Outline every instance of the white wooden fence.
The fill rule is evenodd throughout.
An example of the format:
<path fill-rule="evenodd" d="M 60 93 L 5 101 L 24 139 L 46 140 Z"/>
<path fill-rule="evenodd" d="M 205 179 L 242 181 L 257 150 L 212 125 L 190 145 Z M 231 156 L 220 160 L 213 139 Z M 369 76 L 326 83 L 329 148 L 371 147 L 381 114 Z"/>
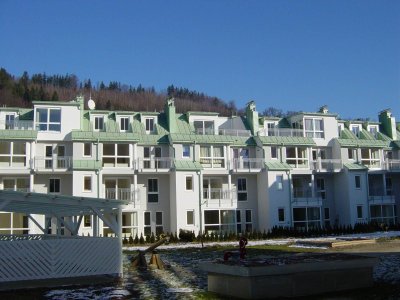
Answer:
<path fill-rule="evenodd" d="M 20 237 L 22 236 L 8 236 L 0 236 L 0 282 L 6 282 L 28 280 L 59 278 L 85 276 L 108 275 L 119 275 L 122 273 L 121 259 L 122 252 L 119 238 L 90 237 L 68 237 L 56 238 L 49 236 L 40 235 Z"/>

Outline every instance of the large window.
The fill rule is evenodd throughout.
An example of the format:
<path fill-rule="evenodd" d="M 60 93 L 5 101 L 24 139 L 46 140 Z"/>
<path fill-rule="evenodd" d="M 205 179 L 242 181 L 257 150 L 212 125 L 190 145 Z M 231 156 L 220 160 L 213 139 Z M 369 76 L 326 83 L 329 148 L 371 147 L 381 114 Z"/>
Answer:
<path fill-rule="evenodd" d="M 200 163 L 204 166 L 202 167 L 211 168 L 223 168 L 225 167 L 224 154 L 224 150 L 223 146 L 205 146 L 205 145 L 200 147 Z"/>
<path fill-rule="evenodd" d="M 60 179 L 49 179 L 49 193 L 59 193 L 61 192 L 60 185 Z"/>
<path fill-rule="evenodd" d="M 24 142 L 16 142 L 0 141 L 0 166 L 7 167 L 25 167 L 26 165 L 26 143 Z"/>
<path fill-rule="evenodd" d="M 370 168 L 375 168 L 380 167 L 380 160 L 379 149 L 372 149 L 362 148 L 361 151 L 361 163 L 364 165 L 369 167 Z"/>
<path fill-rule="evenodd" d="M 127 117 L 121 117 L 120 120 L 120 130 L 121 132 L 125 132 L 129 130 L 129 118 Z"/>
<path fill-rule="evenodd" d="M 237 192 L 238 194 L 238 201 L 247 201 L 247 182 L 246 178 L 238 178 Z"/>
<path fill-rule="evenodd" d="M 396 206 L 391 204 L 386 204 L 388 205 L 371 205 L 370 208 L 370 217 L 372 222 L 375 222 L 387 224 L 395 224 L 397 221 L 396 210 Z"/>
<path fill-rule="evenodd" d="M 323 119 L 307 118 L 304 119 L 305 123 L 305 133 L 306 137 L 319 138 L 324 138 L 324 132 Z"/>
<path fill-rule="evenodd" d="M 222 232 L 235 232 L 236 229 L 235 210 L 204 210 L 204 215 L 205 233 L 217 232 L 215 233 Z"/>
<path fill-rule="evenodd" d="M 153 179 L 148 179 L 148 202 L 158 202 L 159 194 L 158 183 L 158 179 L 157 179 L 151 178 Z"/>
<path fill-rule="evenodd" d="M 0 212 L 0 234 L 27 234 L 29 233 L 29 229 L 28 218 L 25 214 L 20 213 L 16 213 Z"/>
<path fill-rule="evenodd" d="M 196 134 L 211 135 L 215 134 L 214 129 L 214 121 L 194 121 L 193 125 L 194 125 L 195 130 Z"/>
<path fill-rule="evenodd" d="M 286 162 L 290 165 L 296 168 L 303 168 L 308 167 L 308 165 L 307 148 L 303 147 L 287 147 L 286 150 Z"/>
<path fill-rule="evenodd" d="M 58 132 L 61 131 L 61 109 L 57 108 L 37 108 L 36 111 L 36 128 L 40 131 L 54 131 Z"/>
<path fill-rule="evenodd" d="M 160 147 L 144 147 L 143 150 L 143 168 L 146 169 L 170 168 L 170 160 L 162 157 L 162 148 Z"/>
<path fill-rule="evenodd" d="M 103 144 L 103 166 L 106 167 L 130 167 L 129 146 L 128 144 Z"/>
<path fill-rule="evenodd" d="M 123 235 L 135 237 L 138 233 L 138 213 L 136 212 L 122 212 L 122 231 Z"/>
<path fill-rule="evenodd" d="M 104 129 L 104 117 L 102 116 L 95 116 L 94 119 L 94 130 L 97 131 L 103 131 Z"/>
<path fill-rule="evenodd" d="M 25 192 L 29 192 L 30 187 L 29 178 L 5 178 L 7 179 L 3 179 L 3 189 L 5 190 L 16 191 Z"/>
<path fill-rule="evenodd" d="M 310 230 L 308 229 L 319 227 L 320 225 L 321 220 L 320 215 L 320 208 L 318 207 L 302 207 L 300 208 L 293 208 L 293 226 L 296 228 L 304 230 Z"/>

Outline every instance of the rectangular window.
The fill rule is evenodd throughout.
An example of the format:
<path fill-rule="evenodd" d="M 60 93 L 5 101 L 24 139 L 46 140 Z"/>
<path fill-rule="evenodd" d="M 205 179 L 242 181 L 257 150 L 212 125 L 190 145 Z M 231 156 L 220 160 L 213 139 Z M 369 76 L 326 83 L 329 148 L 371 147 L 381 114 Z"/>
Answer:
<path fill-rule="evenodd" d="M 194 121 L 193 125 L 194 125 L 195 130 L 196 134 L 209 135 L 213 135 L 214 133 L 214 121 Z"/>
<path fill-rule="evenodd" d="M 246 228 L 246 232 L 251 232 L 253 230 L 252 221 L 252 211 L 250 210 L 246 210 L 245 213 L 245 219 L 246 225 L 245 223 Z"/>
<path fill-rule="evenodd" d="M 358 205 L 357 208 L 357 217 L 358 219 L 362 219 L 363 217 L 363 207 L 362 205 Z"/>
<path fill-rule="evenodd" d="M 92 177 L 90 176 L 84 176 L 84 191 L 87 192 L 91 192 L 92 188 Z"/>
<path fill-rule="evenodd" d="M 242 211 L 238 210 L 236 212 L 236 217 L 237 229 L 237 233 L 241 233 L 242 232 L 241 225 L 241 212 Z"/>
<path fill-rule="evenodd" d="M 276 180 L 277 190 L 283 190 L 283 175 L 276 175 Z"/>
<path fill-rule="evenodd" d="M 144 212 L 144 235 L 146 236 L 150 236 L 151 234 L 151 217 L 150 212 Z"/>
<path fill-rule="evenodd" d="M 307 148 L 303 147 L 286 147 L 286 163 L 296 168 L 303 168 L 308 167 L 308 153 Z"/>
<path fill-rule="evenodd" d="M 186 224 L 189 225 L 194 225 L 194 210 L 188 210 L 186 216 Z"/>
<path fill-rule="evenodd" d="M 130 165 L 129 146 L 129 144 L 103 144 L 103 155 L 102 160 L 104 168 L 105 167 L 129 167 Z"/>
<path fill-rule="evenodd" d="M 355 175 L 355 187 L 356 189 L 360 189 L 361 187 L 361 176 L 359 175 Z"/>
<path fill-rule="evenodd" d="M 247 201 L 247 182 L 246 178 L 238 178 L 238 184 L 237 189 L 238 197 L 238 201 Z"/>
<path fill-rule="evenodd" d="M 182 146 L 183 152 L 182 157 L 185 158 L 190 158 L 190 145 L 184 145 Z"/>
<path fill-rule="evenodd" d="M 86 227 L 91 227 L 91 222 L 92 216 L 90 215 L 85 215 L 84 217 L 83 224 L 84 222 L 83 226 Z"/>
<path fill-rule="evenodd" d="M 103 131 L 104 129 L 104 117 L 102 116 L 96 116 L 94 117 L 94 121 L 95 127 L 94 125 L 94 130 L 99 131 Z"/>
<path fill-rule="evenodd" d="M 355 149 L 349 148 L 348 149 L 348 159 L 352 159 L 351 160 L 355 159 Z"/>
<path fill-rule="evenodd" d="M 158 179 L 148 179 L 148 202 L 158 202 Z"/>
<path fill-rule="evenodd" d="M 283 208 L 278 208 L 278 221 L 281 222 L 285 222 L 285 209 Z"/>
<path fill-rule="evenodd" d="M 272 159 L 276 159 L 278 158 L 277 151 L 277 147 L 271 147 L 271 157 Z"/>
<path fill-rule="evenodd" d="M 4 117 L 6 117 L 5 129 L 14 129 L 14 125 L 15 115 L 13 114 L 8 114 Z"/>
<path fill-rule="evenodd" d="M 352 127 L 351 125 L 351 130 L 354 135 L 358 137 L 359 137 L 359 135 L 360 131 L 359 126 L 353 125 Z"/>
<path fill-rule="evenodd" d="M 204 166 L 202 167 L 211 168 L 225 168 L 224 150 L 223 146 L 201 146 L 200 149 L 200 163 Z"/>
<path fill-rule="evenodd" d="M 324 126 L 323 121 L 322 119 L 306 118 L 304 119 L 305 125 L 305 133 L 306 137 L 319 138 L 324 138 Z"/>
<path fill-rule="evenodd" d="M 193 177 L 191 176 L 187 176 L 185 177 L 186 179 L 186 190 L 188 191 L 192 191 L 193 189 Z"/>
<path fill-rule="evenodd" d="M 123 132 L 128 131 L 129 129 L 129 118 L 127 117 L 121 117 L 120 120 L 120 131 Z"/>
<path fill-rule="evenodd" d="M 314 228 L 319 227 L 321 223 L 320 224 L 321 219 L 320 214 L 320 207 L 309 207 L 305 208 L 293 208 L 293 226 L 298 229 L 307 230 Z"/>
<path fill-rule="evenodd" d="M 122 233 L 123 235 L 135 237 L 138 233 L 138 213 L 136 212 L 123 212 L 122 215 Z"/>
<path fill-rule="evenodd" d="M 61 109 L 57 108 L 37 108 L 36 111 L 36 126 L 37 130 L 42 131 L 53 131 L 60 132 L 61 130 Z"/>
<path fill-rule="evenodd" d="M 325 179 L 323 178 L 317 178 L 316 181 L 316 191 L 317 197 L 319 197 L 324 200 L 325 199 L 326 199 Z"/>
<path fill-rule="evenodd" d="M 92 144 L 90 143 L 84 143 L 84 152 L 83 156 L 90 157 L 91 157 L 92 153 Z"/>
<path fill-rule="evenodd" d="M 146 118 L 145 121 L 145 129 L 147 133 L 153 132 L 154 130 L 154 118 Z"/>
<path fill-rule="evenodd" d="M 161 212 L 156 212 L 156 235 L 159 235 L 163 233 L 163 213 Z"/>
<path fill-rule="evenodd" d="M 330 210 L 327 206 L 325 209 L 324 207 L 324 219 L 325 227 L 329 227 L 330 225 Z"/>
<path fill-rule="evenodd" d="M 49 179 L 49 193 L 60 193 L 60 179 Z"/>

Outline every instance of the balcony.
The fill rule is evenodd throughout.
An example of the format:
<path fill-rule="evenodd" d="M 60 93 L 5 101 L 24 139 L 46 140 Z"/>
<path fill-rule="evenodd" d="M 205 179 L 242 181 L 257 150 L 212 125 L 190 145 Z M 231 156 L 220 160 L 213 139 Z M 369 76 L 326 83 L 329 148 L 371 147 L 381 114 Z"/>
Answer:
<path fill-rule="evenodd" d="M 383 186 L 382 188 L 371 188 L 371 186 L 368 190 L 368 200 L 370 203 L 371 204 L 378 204 L 382 203 L 386 204 L 395 203 L 395 196 L 390 194 L 392 193 L 387 191 L 386 192 L 383 190 Z"/>
<path fill-rule="evenodd" d="M 230 169 L 231 169 L 235 172 L 258 172 L 262 169 L 264 168 L 264 159 L 258 158 L 235 158 L 230 161 Z"/>
<path fill-rule="evenodd" d="M 251 136 L 251 131 L 249 130 L 231 129 L 219 129 L 218 132 L 219 135 L 236 136 L 247 137 Z"/>
<path fill-rule="evenodd" d="M 291 137 L 304 137 L 304 133 L 303 129 L 282 128 L 281 128 L 264 128 L 258 131 L 260 136 L 272 136 Z"/>
<path fill-rule="evenodd" d="M 293 190 L 293 202 L 297 204 L 298 205 L 311 205 L 316 206 L 314 205 L 321 206 L 322 202 L 321 193 L 315 193 L 319 195 L 320 196 L 314 195 L 313 196 L 312 189 L 310 188 L 298 188 L 294 187 Z"/>
<path fill-rule="evenodd" d="M 25 121 L 15 120 L 13 121 L 0 121 L 0 129 L 11 130 L 35 130 L 33 121 Z"/>
<path fill-rule="evenodd" d="M 136 208 L 140 207 L 140 189 L 132 190 L 128 188 L 117 188 L 119 189 L 113 188 L 106 188 L 105 191 L 105 197 L 108 199 L 115 199 L 129 201 L 129 204 L 133 205 Z"/>
<path fill-rule="evenodd" d="M 169 157 L 163 157 L 161 158 L 138 158 L 135 163 L 135 169 L 137 169 L 141 171 L 157 171 L 155 172 L 162 171 L 169 171 L 173 166 L 173 159 Z"/>
<path fill-rule="evenodd" d="M 296 168 L 307 169 L 309 168 L 309 164 L 308 159 L 304 158 L 295 158 L 287 157 L 286 159 L 286 163 L 290 165 L 291 167 Z"/>
<path fill-rule="evenodd" d="M 338 172 L 342 170 L 343 166 L 343 161 L 340 159 L 321 159 L 319 160 L 311 161 L 311 169 L 316 171 L 323 172 Z"/>
<path fill-rule="evenodd" d="M 203 197 L 204 203 L 207 208 L 218 208 L 222 207 L 227 208 L 236 207 L 237 202 L 236 195 L 236 190 L 234 189 L 229 190 L 229 189 L 214 188 L 210 188 L 208 189 L 204 189 L 203 192 Z"/>
<path fill-rule="evenodd" d="M 370 169 L 374 169 L 381 168 L 382 166 L 381 160 L 378 158 L 379 159 L 362 158 L 361 160 L 361 164 L 365 166 Z"/>
<path fill-rule="evenodd" d="M 393 171 L 400 171 L 400 160 L 391 159 L 387 159 L 384 163 L 384 166 L 386 170 Z"/>
<path fill-rule="evenodd" d="M 200 157 L 200 161 L 201 165 L 205 168 L 216 168 L 218 169 L 225 168 L 225 160 L 223 157 L 219 158 L 205 157 Z"/>
<path fill-rule="evenodd" d="M 72 166 L 72 157 L 35 157 L 31 162 L 31 168 L 35 170 L 36 171 L 65 171 L 71 168 Z"/>

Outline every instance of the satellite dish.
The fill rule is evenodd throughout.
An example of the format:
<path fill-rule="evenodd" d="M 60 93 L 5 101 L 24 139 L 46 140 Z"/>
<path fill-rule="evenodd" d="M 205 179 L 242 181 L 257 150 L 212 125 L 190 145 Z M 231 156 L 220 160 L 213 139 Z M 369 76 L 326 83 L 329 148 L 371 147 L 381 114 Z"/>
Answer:
<path fill-rule="evenodd" d="M 96 105 L 94 101 L 91 99 L 89 99 L 87 105 L 88 103 L 88 107 L 90 110 L 94 110 Z"/>

